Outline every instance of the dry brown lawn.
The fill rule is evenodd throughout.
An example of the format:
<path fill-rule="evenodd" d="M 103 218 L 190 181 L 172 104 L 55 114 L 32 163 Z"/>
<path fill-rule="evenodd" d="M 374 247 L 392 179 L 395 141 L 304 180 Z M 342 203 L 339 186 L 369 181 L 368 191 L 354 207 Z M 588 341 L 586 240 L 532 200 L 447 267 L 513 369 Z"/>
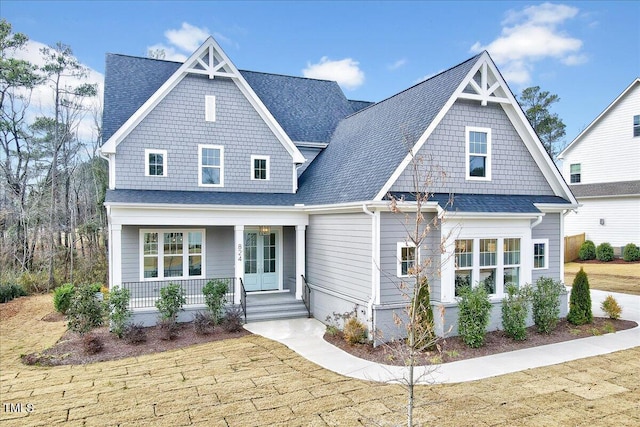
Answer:
<path fill-rule="evenodd" d="M 577 272 L 583 267 L 589 278 L 590 288 L 604 291 L 625 293 L 629 294 L 640 295 L 640 263 L 584 263 L 578 262 L 565 263 L 565 284 L 570 286 Z"/>
<path fill-rule="evenodd" d="M 19 312 L 11 317 L 0 315 L 0 426 L 47 426 L 55 424 L 94 426 L 172 426 L 191 425 L 214 426 L 387 426 L 404 424 L 405 391 L 399 386 L 356 380 L 330 372 L 304 359 L 283 345 L 255 335 L 204 344 L 167 352 L 87 365 L 46 367 L 26 366 L 19 361 L 20 354 L 40 350 L 55 343 L 65 330 L 64 322 L 47 322 L 40 320 L 52 311 L 51 295 L 22 298 Z M 467 383 L 417 387 L 415 417 L 419 425 L 444 426 L 640 426 L 640 347 L 629 350 Z"/>

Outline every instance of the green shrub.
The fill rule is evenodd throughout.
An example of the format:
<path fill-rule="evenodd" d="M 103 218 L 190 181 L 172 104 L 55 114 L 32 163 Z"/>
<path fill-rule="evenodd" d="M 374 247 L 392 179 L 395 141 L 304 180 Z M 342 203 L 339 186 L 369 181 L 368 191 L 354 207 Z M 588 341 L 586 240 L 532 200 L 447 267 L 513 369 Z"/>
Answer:
<path fill-rule="evenodd" d="M 606 242 L 604 242 L 597 246 L 596 251 L 596 257 L 599 261 L 608 262 L 614 260 L 614 251 L 611 245 Z"/>
<path fill-rule="evenodd" d="M 21 285 L 13 284 L 4 284 L 0 285 L 0 303 L 5 303 L 10 301 L 21 296 L 26 296 L 27 292 L 23 288 Z"/>
<path fill-rule="evenodd" d="M 105 307 L 103 302 L 96 297 L 95 287 L 89 285 L 83 285 L 75 289 L 70 306 L 67 312 L 68 322 L 68 327 L 73 331 L 84 334 L 97 327 L 102 326 L 104 321 Z"/>
<path fill-rule="evenodd" d="M 627 262 L 631 262 L 635 261 L 640 260 L 640 247 L 639 247 L 633 243 L 626 244 L 623 250 L 623 260 Z"/>
<path fill-rule="evenodd" d="M 579 260 L 590 260 L 596 258 L 596 247 L 593 241 L 587 240 L 580 245 L 579 254 Z"/>
<path fill-rule="evenodd" d="M 622 309 L 616 300 L 612 295 L 608 295 L 605 299 L 601 304 L 601 309 L 612 319 L 619 319 L 621 315 Z"/>
<path fill-rule="evenodd" d="M 215 279 L 207 282 L 207 283 L 202 290 L 205 299 L 205 303 L 214 320 L 215 324 L 219 323 L 223 320 L 224 305 L 226 301 L 225 297 L 228 290 L 227 283 L 219 279 Z"/>
<path fill-rule="evenodd" d="M 582 268 L 581 268 L 574 278 L 570 297 L 569 310 L 567 320 L 574 325 L 580 325 L 592 322 L 592 318 L 591 301 L 589 284 L 587 275 Z"/>
<path fill-rule="evenodd" d="M 170 283 L 169 285 L 160 289 L 160 298 L 156 301 L 155 306 L 159 310 L 161 319 L 170 321 L 176 323 L 178 314 L 182 307 L 186 302 L 185 292 L 179 284 Z"/>
<path fill-rule="evenodd" d="M 66 315 L 69 308 L 75 291 L 75 287 L 72 284 L 68 283 L 60 286 L 55 289 L 53 295 L 53 299 L 54 309 L 61 314 Z"/>
<path fill-rule="evenodd" d="M 364 343 L 367 341 L 367 330 L 366 326 L 355 317 L 350 317 L 345 323 L 343 330 L 344 338 L 349 344 L 353 344 Z"/>
<path fill-rule="evenodd" d="M 415 316 L 416 326 L 414 330 L 415 332 L 415 348 L 419 349 L 423 349 L 434 346 L 436 336 L 434 326 L 434 321 L 433 312 L 430 301 L 430 291 L 427 279 L 428 278 L 424 277 L 418 290 L 417 299 L 417 304 L 415 304 L 416 313 Z M 412 305 L 412 310 L 414 306 Z"/>
<path fill-rule="evenodd" d="M 507 335 L 515 340 L 521 341 L 526 339 L 526 320 L 529 306 L 530 294 L 528 287 L 519 288 L 512 284 L 506 286 L 507 295 L 502 302 L 502 323 L 504 330 Z"/>
<path fill-rule="evenodd" d="M 489 322 L 491 307 L 488 294 L 485 287 L 480 285 L 470 289 L 463 289 L 458 301 L 458 308 L 459 312 L 458 323 L 458 331 L 464 343 L 473 348 L 481 347 L 484 343 L 486 331 Z"/>
<path fill-rule="evenodd" d="M 566 292 L 564 287 L 561 282 L 545 277 L 540 277 L 536 282 L 535 287 L 531 290 L 532 302 L 532 311 L 534 323 L 536 325 L 538 332 L 549 334 L 555 329 L 559 321 L 560 315 L 560 296 Z"/>
<path fill-rule="evenodd" d="M 110 321 L 111 331 L 119 338 L 123 338 L 125 328 L 133 314 L 129 308 L 130 294 L 130 290 L 125 288 L 116 287 L 110 291 L 108 295 L 108 303 L 110 310 L 109 317 Z"/>

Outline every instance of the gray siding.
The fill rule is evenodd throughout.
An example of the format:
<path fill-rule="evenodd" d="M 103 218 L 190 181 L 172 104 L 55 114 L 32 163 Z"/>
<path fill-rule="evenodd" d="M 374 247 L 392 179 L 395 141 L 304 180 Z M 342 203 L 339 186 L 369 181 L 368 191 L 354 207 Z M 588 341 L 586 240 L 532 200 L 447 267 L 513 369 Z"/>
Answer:
<path fill-rule="evenodd" d="M 436 179 L 428 191 L 442 193 L 510 194 L 553 195 L 553 191 L 517 133 L 501 106 L 493 104 L 482 107 L 478 102 L 458 100 L 443 118 L 420 151 L 425 160 L 425 168 L 438 176 L 441 171 L 446 172 L 446 179 Z M 465 126 L 492 128 L 491 148 L 492 152 L 492 181 L 467 181 L 465 165 Z M 415 191 L 412 181 L 413 175 L 409 167 L 392 186 L 392 191 Z"/>
<path fill-rule="evenodd" d="M 313 161 L 317 155 L 321 152 L 320 148 L 299 147 L 300 151 L 307 161 L 298 169 L 298 175 L 299 177 Z"/>
<path fill-rule="evenodd" d="M 329 289 L 335 292 L 365 301 L 370 298 L 372 278 L 371 219 L 365 214 L 310 215 L 306 235 L 306 267 L 307 279 L 314 285 Z"/>
<path fill-rule="evenodd" d="M 408 231 L 414 225 L 410 223 L 416 219 L 409 213 L 407 218 L 404 214 L 383 212 L 381 216 L 380 237 L 380 262 L 381 266 L 380 285 L 380 303 L 384 304 L 404 302 L 407 300 L 402 297 L 402 292 L 399 288 L 400 280 L 397 276 L 397 243 L 407 241 Z M 429 268 L 426 273 L 431 289 L 431 295 L 432 299 L 440 295 L 440 278 L 438 274 L 440 259 L 440 232 L 437 228 L 428 233 L 425 241 L 420 250 L 420 256 L 423 261 L 430 258 L 428 262 Z M 435 213 L 425 213 L 425 222 L 432 221 Z M 412 292 L 410 289 L 403 292 Z"/>
<path fill-rule="evenodd" d="M 283 242 L 283 284 L 286 289 L 293 285 L 293 291 L 295 292 L 296 268 L 296 234 L 295 227 L 283 227 L 283 234 L 282 238 Z"/>
<path fill-rule="evenodd" d="M 292 193 L 293 177 L 292 158 L 254 109 L 231 80 L 219 78 L 210 81 L 207 77 L 190 75 L 183 79 L 118 146 L 116 158 L 116 187 L 122 189 L 258 192 L 273 192 Z M 198 187 L 198 144 L 224 145 L 224 187 Z M 145 149 L 167 149 L 167 177 L 145 177 Z M 251 155 L 270 155 L 270 181 L 251 181 Z M 216 122 L 205 122 L 205 95 L 216 95 Z"/>
<path fill-rule="evenodd" d="M 564 281 L 564 277 L 560 277 L 561 258 L 563 256 L 560 251 L 560 239 L 563 238 L 560 233 L 560 229 L 561 213 L 548 213 L 543 217 L 543 221 L 539 225 L 532 229 L 532 239 L 549 239 L 548 256 L 549 268 L 540 270 L 532 269 L 532 281 L 535 282 L 540 277 L 550 277 L 556 280 Z"/>

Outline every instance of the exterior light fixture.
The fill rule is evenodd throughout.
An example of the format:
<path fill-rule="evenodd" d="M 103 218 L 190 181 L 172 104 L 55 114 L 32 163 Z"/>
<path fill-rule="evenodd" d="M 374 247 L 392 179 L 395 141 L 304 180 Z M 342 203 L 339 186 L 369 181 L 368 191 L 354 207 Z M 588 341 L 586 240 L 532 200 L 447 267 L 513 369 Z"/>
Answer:
<path fill-rule="evenodd" d="M 270 234 L 270 227 L 268 226 L 260 226 L 259 230 L 261 235 L 266 235 Z"/>

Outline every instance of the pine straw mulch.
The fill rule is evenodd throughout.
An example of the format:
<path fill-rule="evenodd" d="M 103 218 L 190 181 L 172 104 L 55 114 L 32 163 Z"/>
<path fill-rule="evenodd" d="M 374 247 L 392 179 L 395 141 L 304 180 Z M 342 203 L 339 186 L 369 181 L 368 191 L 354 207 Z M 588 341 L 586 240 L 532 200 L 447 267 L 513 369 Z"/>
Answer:
<path fill-rule="evenodd" d="M 463 343 L 461 337 L 452 337 L 441 339 L 438 343 L 440 351 L 436 350 L 423 352 L 416 363 L 418 365 L 427 365 L 445 363 L 490 355 L 544 345 L 567 341 L 630 329 L 636 327 L 637 323 L 633 321 L 604 318 L 594 318 L 593 323 L 579 326 L 572 325 L 564 319 L 560 320 L 556 329 L 549 334 L 538 333 L 535 326 L 529 327 L 527 331 L 527 338 L 523 341 L 516 341 L 505 335 L 504 331 L 493 331 L 486 334 L 484 347 L 472 348 Z M 372 344 L 348 344 L 344 338 L 341 331 L 334 334 L 328 332 L 323 336 L 326 341 L 359 358 L 389 365 L 403 365 L 401 342 L 380 345 L 374 348 Z"/>

